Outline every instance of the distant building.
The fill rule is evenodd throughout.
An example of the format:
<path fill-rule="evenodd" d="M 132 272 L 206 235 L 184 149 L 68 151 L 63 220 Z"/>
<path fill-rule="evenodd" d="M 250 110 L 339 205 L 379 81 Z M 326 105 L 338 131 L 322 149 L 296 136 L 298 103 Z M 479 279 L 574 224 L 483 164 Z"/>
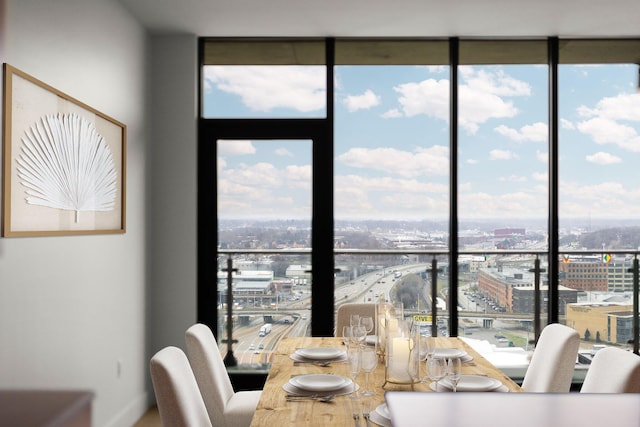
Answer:
<path fill-rule="evenodd" d="M 560 278 L 562 285 L 575 289 L 584 291 L 615 292 L 625 292 L 633 290 L 633 274 L 630 270 L 632 266 L 632 258 L 628 258 L 615 256 L 608 262 L 603 261 L 603 257 L 599 255 L 589 256 L 572 256 L 564 257 L 559 266 Z"/>
<path fill-rule="evenodd" d="M 576 303 L 567 305 L 566 324 L 578 331 L 582 339 L 588 340 L 595 343 L 598 340 L 608 343 L 626 345 L 633 337 L 633 316 L 632 305 L 615 303 L 607 302 L 609 303 Z"/>
<path fill-rule="evenodd" d="M 263 296 L 270 295 L 273 290 L 272 282 L 274 278 L 274 271 L 261 270 L 263 271 L 242 271 L 232 273 L 232 280 L 233 294 L 235 297 L 242 296 L 253 296 L 258 295 Z M 226 272 L 218 272 L 218 293 L 222 295 L 226 295 L 228 287 L 227 281 L 228 277 Z"/>
<path fill-rule="evenodd" d="M 514 239 L 512 238 L 524 239 L 526 234 L 526 228 L 503 228 L 501 229 L 494 229 L 494 238 L 497 239 Z"/>
<path fill-rule="evenodd" d="M 285 277 L 293 280 L 295 284 L 305 284 L 310 283 L 311 279 L 311 265 L 290 265 L 286 270 Z"/>
<path fill-rule="evenodd" d="M 522 228 L 505 228 L 501 229 L 494 229 L 494 240 L 496 248 L 501 249 L 509 249 L 515 246 L 516 244 L 525 240 L 526 233 L 526 229 Z"/>
<path fill-rule="evenodd" d="M 572 289 L 587 291 L 608 291 L 608 264 L 604 263 L 601 256 L 572 256 L 564 257 L 559 267 L 560 278 L 562 285 Z"/>
<path fill-rule="evenodd" d="M 535 291 L 534 274 L 526 270 L 511 268 L 496 267 L 498 268 L 483 268 L 478 270 L 478 288 L 481 293 L 493 301 L 500 307 L 505 308 L 506 312 L 527 314 L 534 313 Z M 564 315 L 566 304 L 577 302 L 578 291 L 559 285 L 559 314 Z M 548 284 L 542 282 L 539 286 L 541 308 L 544 312 L 547 306 Z"/>

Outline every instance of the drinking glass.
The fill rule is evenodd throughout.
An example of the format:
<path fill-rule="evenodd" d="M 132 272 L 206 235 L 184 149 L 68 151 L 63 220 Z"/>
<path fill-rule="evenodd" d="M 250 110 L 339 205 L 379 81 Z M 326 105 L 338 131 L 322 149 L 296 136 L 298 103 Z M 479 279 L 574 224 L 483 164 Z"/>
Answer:
<path fill-rule="evenodd" d="M 461 362 L 460 358 L 450 358 L 447 363 L 447 378 L 451 383 L 453 387 L 453 392 L 457 392 L 457 385 L 461 378 Z"/>
<path fill-rule="evenodd" d="M 361 368 L 361 349 L 358 345 L 353 347 L 349 348 L 348 353 L 349 375 L 350 374 L 353 384 L 353 389 L 350 395 L 351 398 L 357 398 L 358 394 L 356 390 L 356 379 L 359 372 Z"/>
<path fill-rule="evenodd" d="M 352 339 L 351 326 L 343 326 L 342 337 L 343 335 L 343 342 L 347 348 L 347 351 L 350 347 L 351 341 Z"/>
<path fill-rule="evenodd" d="M 360 315 L 356 314 L 351 314 L 350 317 L 350 326 L 355 327 L 353 326 L 358 326 L 360 323 Z"/>
<path fill-rule="evenodd" d="M 366 339 L 366 331 L 364 327 L 359 325 L 357 326 L 352 326 L 351 329 L 351 334 L 352 342 L 357 346 L 362 346 L 364 343 Z"/>
<path fill-rule="evenodd" d="M 372 396 L 376 393 L 370 389 L 369 382 L 369 375 L 377 366 L 378 361 L 378 357 L 375 348 L 368 346 L 361 349 L 361 368 L 365 373 L 365 389 L 360 395 L 367 396 Z"/>
<path fill-rule="evenodd" d="M 439 381 L 445 377 L 447 373 L 447 367 L 444 358 L 434 357 L 430 357 L 427 361 L 427 368 L 428 374 L 430 379 L 435 382 L 435 389 L 434 391 L 438 392 L 438 385 Z"/>
<path fill-rule="evenodd" d="M 372 317 L 370 316 L 362 316 L 360 319 L 360 325 L 364 327 L 368 336 L 373 330 L 374 326 L 374 321 Z"/>

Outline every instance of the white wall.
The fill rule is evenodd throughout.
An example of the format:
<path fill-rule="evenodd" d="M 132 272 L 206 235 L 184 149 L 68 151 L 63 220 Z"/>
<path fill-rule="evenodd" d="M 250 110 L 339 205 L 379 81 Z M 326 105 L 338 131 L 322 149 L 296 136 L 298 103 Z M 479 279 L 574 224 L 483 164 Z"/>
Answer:
<path fill-rule="evenodd" d="M 151 309 L 149 350 L 151 354 L 168 344 L 185 348 L 184 332 L 196 320 L 197 246 L 196 226 L 197 214 L 197 38 L 193 35 L 157 35 L 150 38 L 149 84 L 150 100 L 150 141 L 148 157 L 151 170 L 150 187 L 150 213 L 149 218 L 151 267 L 149 300 Z"/>
<path fill-rule="evenodd" d="M 146 409 L 148 401 L 148 354 L 146 343 L 149 331 L 147 306 L 148 258 L 147 183 L 148 171 L 146 123 L 146 62 L 147 36 L 144 30 L 119 3 L 109 0 L 0 0 L 0 59 L 127 125 L 127 232 L 121 235 L 15 238 L 0 238 L 0 388 L 55 388 L 88 389 L 94 391 L 93 426 L 131 426 Z M 119 377 L 118 362 L 122 363 Z"/>

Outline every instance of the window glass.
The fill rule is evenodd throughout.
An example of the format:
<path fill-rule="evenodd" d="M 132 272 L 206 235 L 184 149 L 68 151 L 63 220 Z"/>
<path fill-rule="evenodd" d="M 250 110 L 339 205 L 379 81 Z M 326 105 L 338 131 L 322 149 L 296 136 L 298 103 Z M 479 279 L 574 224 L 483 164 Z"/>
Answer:
<path fill-rule="evenodd" d="M 566 306 L 566 322 L 580 333 L 583 340 L 581 350 L 590 355 L 601 345 L 627 345 L 632 338 L 629 328 L 633 310 L 633 254 L 624 252 L 636 250 L 640 245 L 640 221 L 637 214 L 640 210 L 640 177 L 636 171 L 640 158 L 640 95 L 638 91 L 638 66 L 630 64 L 592 64 L 560 65 L 559 71 L 559 225 L 561 261 L 559 265 L 559 281 L 561 288 L 574 290 L 578 295 L 578 302 Z"/>
<path fill-rule="evenodd" d="M 218 336 L 228 337 L 228 302 L 232 304 L 233 339 L 239 341 L 235 345 L 240 363 L 266 362 L 273 343 L 279 338 L 291 334 L 307 335 L 310 318 L 310 276 L 311 184 L 311 140 L 217 140 L 217 195 L 218 249 L 241 250 L 238 254 L 218 257 Z M 231 289 L 229 283 L 228 260 L 230 256 L 232 261 Z M 227 344 L 220 340 L 220 347 L 226 352 Z M 230 288 L 232 299 L 228 299 Z"/>

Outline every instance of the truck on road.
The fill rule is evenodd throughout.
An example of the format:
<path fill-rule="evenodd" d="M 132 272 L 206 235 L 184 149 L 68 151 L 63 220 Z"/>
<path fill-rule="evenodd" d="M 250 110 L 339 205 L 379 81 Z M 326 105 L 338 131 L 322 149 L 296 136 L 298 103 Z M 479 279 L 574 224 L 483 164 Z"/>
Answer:
<path fill-rule="evenodd" d="M 268 323 L 262 326 L 259 331 L 259 337 L 263 337 L 270 333 L 272 328 L 272 324 Z"/>

